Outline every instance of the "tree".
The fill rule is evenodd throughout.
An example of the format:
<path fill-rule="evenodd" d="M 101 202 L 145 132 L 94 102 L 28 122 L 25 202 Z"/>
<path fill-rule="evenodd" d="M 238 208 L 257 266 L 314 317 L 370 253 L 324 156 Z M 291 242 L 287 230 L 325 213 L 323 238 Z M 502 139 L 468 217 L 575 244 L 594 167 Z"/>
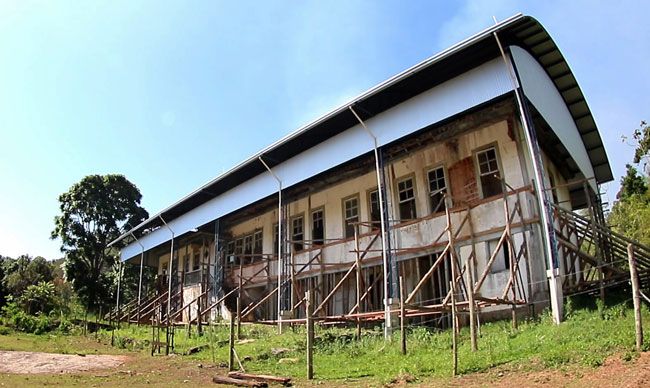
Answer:
<path fill-rule="evenodd" d="M 58 238 L 62 241 L 61 250 L 65 255 L 64 272 L 67 280 L 71 282 L 81 301 L 88 310 L 96 310 L 100 306 L 108 303 L 111 296 L 112 279 L 110 270 L 117 261 L 117 247 L 108 248 L 108 244 L 121 235 L 127 225 L 136 225 L 148 217 L 148 213 L 140 205 L 142 196 L 137 187 L 122 175 L 88 175 L 59 196 L 61 214 L 55 218 L 55 228 L 50 236 L 54 239 Z"/>
<path fill-rule="evenodd" d="M 639 128 L 634 130 L 633 134 L 633 138 L 637 143 L 635 151 L 635 154 L 633 159 L 634 163 L 639 164 L 643 159 L 647 159 L 648 155 L 650 151 L 650 127 L 645 121 L 641 121 Z"/>
<path fill-rule="evenodd" d="M 627 170 L 626 175 L 622 177 L 621 182 L 621 188 L 617 196 L 620 199 L 625 199 L 629 198 L 634 195 L 645 195 L 648 191 L 648 186 L 645 178 L 639 174 L 637 170 L 633 165 L 627 164 L 626 166 Z"/>
<path fill-rule="evenodd" d="M 4 269 L 5 275 L 3 281 L 6 291 L 15 298 L 19 297 L 30 285 L 34 285 L 40 282 L 48 282 L 52 281 L 54 277 L 52 264 L 42 257 L 38 256 L 34 258 L 28 255 L 22 255 L 15 259 L 5 258 Z"/>
<path fill-rule="evenodd" d="M 643 170 L 640 174 L 635 166 L 628 164 L 626 174 L 621 179 L 621 188 L 617 195 L 617 200 L 614 204 L 608 217 L 608 224 L 617 231 L 633 239 L 650 245 L 650 194 L 648 177 Z M 634 130 L 633 137 L 635 143 L 635 151 L 633 159 L 634 164 L 639 165 L 643 160 L 647 160 L 650 149 L 650 129 L 643 120 L 639 129 Z"/>

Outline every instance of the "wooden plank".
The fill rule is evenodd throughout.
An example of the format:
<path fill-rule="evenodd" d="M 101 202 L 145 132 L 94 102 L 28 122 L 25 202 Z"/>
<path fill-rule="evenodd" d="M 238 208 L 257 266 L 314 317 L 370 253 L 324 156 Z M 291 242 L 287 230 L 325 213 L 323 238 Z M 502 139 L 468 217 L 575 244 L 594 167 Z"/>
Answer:
<path fill-rule="evenodd" d="M 216 375 L 212 378 L 213 383 L 225 385 L 230 385 L 246 387 L 268 387 L 268 384 L 264 382 L 254 381 L 250 381 L 241 379 L 237 379 L 225 376 Z"/>
<path fill-rule="evenodd" d="M 291 381 L 291 377 L 285 377 L 269 375 L 259 375 L 239 372 L 235 371 L 228 373 L 228 376 L 232 378 L 244 380 L 250 380 L 270 383 L 271 382 L 277 383 L 285 385 L 289 384 Z"/>

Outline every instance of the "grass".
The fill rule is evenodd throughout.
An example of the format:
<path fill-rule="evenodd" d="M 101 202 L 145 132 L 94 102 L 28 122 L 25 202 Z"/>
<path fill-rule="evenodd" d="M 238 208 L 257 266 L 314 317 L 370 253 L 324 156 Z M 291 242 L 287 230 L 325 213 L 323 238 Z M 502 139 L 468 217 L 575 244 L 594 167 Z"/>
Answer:
<path fill-rule="evenodd" d="M 634 351 L 634 315 L 627 305 L 619 304 L 605 309 L 586 308 L 576 309 L 568 304 L 566 322 L 558 326 L 553 324 L 549 314 L 545 313 L 538 319 L 521 322 L 517 330 L 512 330 L 509 320 L 482 324 L 478 352 L 471 352 L 468 328 L 462 329 L 459 338 L 459 374 L 485 371 L 497 366 L 526 370 L 563 367 L 567 365 L 600 366 L 607 357 L 617 352 L 629 354 Z M 400 376 L 411 376 L 415 378 L 449 378 L 452 369 L 451 346 L 451 333 L 447 331 L 435 331 L 422 327 L 412 327 L 408 334 L 408 353 L 405 357 L 399 353 L 399 333 L 392 342 L 385 343 L 380 330 L 365 331 L 361 341 L 353 340 L 353 330 L 336 328 L 325 329 L 317 328 L 315 346 L 315 373 L 317 379 L 344 382 L 363 380 L 369 382 L 386 383 Z M 275 327 L 255 325 L 242 325 L 242 338 L 253 341 L 235 345 L 247 371 L 298 377 L 305 375 L 306 332 L 301 326 L 277 336 Z M 228 326 L 220 325 L 205 330 L 204 336 L 188 335 L 185 329 L 176 329 L 176 353 L 183 353 L 192 346 L 213 343 L 215 346 L 185 358 L 202 362 L 226 365 L 228 358 Z M 116 331 L 117 342 L 123 347 L 147 352 L 151 329 L 133 326 Z M 644 308 L 643 315 L 646 322 L 650 322 L 650 313 Z M 274 354 L 273 349 L 286 349 L 279 354 Z"/>

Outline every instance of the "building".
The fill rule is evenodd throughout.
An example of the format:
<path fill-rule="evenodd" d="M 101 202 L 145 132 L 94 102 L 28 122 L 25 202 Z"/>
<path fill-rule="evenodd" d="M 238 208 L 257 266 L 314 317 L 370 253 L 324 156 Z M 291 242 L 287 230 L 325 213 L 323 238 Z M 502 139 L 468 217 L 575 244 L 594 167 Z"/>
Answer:
<path fill-rule="evenodd" d="M 273 322 L 299 322 L 305 316 L 304 293 L 311 289 L 315 315 L 326 321 L 383 321 L 389 330 L 400 300 L 401 283 L 409 317 L 445 317 L 451 308 L 487 312 L 523 310 L 535 304 L 551 304 L 556 320 L 561 320 L 562 293 L 604 288 L 626 274 L 613 264 L 621 257 L 621 237 L 611 233 L 604 224 L 598 186 L 612 180 L 611 169 L 596 124 L 571 70 L 547 31 L 533 17 L 516 15 L 463 41 L 393 77 L 257 153 L 129 231 L 113 243 L 126 244 L 121 250 L 122 261 L 158 268 L 159 288 L 119 307 L 118 318 L 139 321 L 203 323 L 219 315 L 227 317 L 237 309 L 235 296 L 240 294 L 240 312 L 243 320 Z M 641 261 L 650 257 L 646 247 L 639 246 Z"/>

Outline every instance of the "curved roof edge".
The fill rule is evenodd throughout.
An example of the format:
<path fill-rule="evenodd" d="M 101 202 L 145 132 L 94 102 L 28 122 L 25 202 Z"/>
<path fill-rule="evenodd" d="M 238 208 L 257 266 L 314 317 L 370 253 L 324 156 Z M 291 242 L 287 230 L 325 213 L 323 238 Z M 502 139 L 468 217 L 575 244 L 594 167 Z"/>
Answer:
<path fill-rule="evenodd" d="M 593 116 L 570 68 L 557 46 L 543 26 L 535 18 L 518 13 L 432 56 L 379 84 L 324 115 L 292 132 L 213 179 L 131 229 L 108 245 L 112 245 L 132 234 L 138 234 L 147 228 L 162 226 L 161 218 L 167 222 L 204 203 L 258 174 L 267 171 L 259 161 L 260 156 L 272 167 L 325 139 L 352 127 L 358 123 L 349 111 L 348 106 L 359 107 L 360 116 L 365 120 L 378 114 L 448 79 L 499 55 L 498 48 L 492 34 L 497 33 L 505 46 L 517 45 L 527 50 L 544 68 L 562 96 L 576 124 L 594 169 L 596 181 L 600 183 L 611 181 L 613 177 L 607 156 Z"/>

